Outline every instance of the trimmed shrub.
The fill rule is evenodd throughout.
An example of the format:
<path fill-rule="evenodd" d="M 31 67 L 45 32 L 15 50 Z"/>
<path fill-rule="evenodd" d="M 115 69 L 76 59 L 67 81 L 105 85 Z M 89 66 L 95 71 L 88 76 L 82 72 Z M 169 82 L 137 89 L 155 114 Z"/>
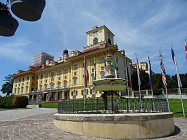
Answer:
<path fill-rule="evenodd" d="M 28 104 L 28 97 L 26 96 L 14 96 L 12 101 L 13 107 L 18 108 L 25 108 Z"/>
<path fill-rule="evenodd" d="M 3 108 L 12 108 L 13 106 L 12 102 L 13 96 L 8 96 L 10 97 L 1 97 L 0 100 L 0 107 Z"/>

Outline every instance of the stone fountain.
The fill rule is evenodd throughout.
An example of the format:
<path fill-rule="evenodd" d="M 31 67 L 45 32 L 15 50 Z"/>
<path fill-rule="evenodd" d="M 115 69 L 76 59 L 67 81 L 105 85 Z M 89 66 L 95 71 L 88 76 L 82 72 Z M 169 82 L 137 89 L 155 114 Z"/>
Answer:
<path fill-rule="evenodd" d="M 126 89 L 127 83 L 126 85 L 127 81 L 126 80 L 121 78 L 117 78 L 115 75 L 114 69 L 112 64 L 113 60 L 113 58 L 111 54 L 108 54 L 106 57 L 105 62 L 106 60 L 105 73 L 104 79 L 94 81 L 94 86 L 96 90 L 100 92 L 104 92 L 102 96 L 104 100 L 105 105 L 105 109 L 106 113 L 119 113 L 118 107 L 119 97 L 120 97 L 118 93 L 118 92 L 123 90 Z"/>
<path fill-rule="evenodd" d="M 128 111 L 120 111 L 123 109 L 119 109 L 119 105 L 120 105 L 119 101 L 121 100 L 118 92 L 124 90 L 126 87 L 127 80 L 121 78 L 117 78 L 114 73 L 113 64 L 112 66 L 113 59 L 111 55 L 112 54 L 108 54 L 106 58 L 105 77 L 104 79 L 94 81 L 94 86 L 96 90 L 103 93 L 102 97 L 104 102 L 104 111 L 99 113 L 97 111 L 95 114 L 94 110 L 88 111 L 85 103 L 84 106 L 85 110 L 76 110 L 80 104 L 76 104 L 76 100 L 70 101 L 64 101 L 58 104 L 58 113 L 54 114 L 54 125 L 58 128 L 70 133 L 94 137 L 108 138 L 115 139 L 143 139 L 152 138 L 165 137 L 172 134 L 175 130 L 173 118 L 173 113 L 163 110 L 159 112 L 159 110 L 146 109 L 143 113 L 141 112 L 136 112 L 137 108 L 134 113 L 129 113 L 128 107 L 126 108 Z M 127 98 L 126 106 L 130 106 L 133 102 L 133 99 Z M 164 106 L 165 102 L 161 102 L 157 103 L 158 109 L 160 106 Z M 143 106 L 146 104 L 142 104 L 142 108 Z M 99 107 L 95 106 L 95 109 Z M 142 110 L 141 106 L 140 109 L 138 110 Z M 135 104 L 132 106 L 136 106 Z M 164 107 L 167 108 L 167 106 Z"/>

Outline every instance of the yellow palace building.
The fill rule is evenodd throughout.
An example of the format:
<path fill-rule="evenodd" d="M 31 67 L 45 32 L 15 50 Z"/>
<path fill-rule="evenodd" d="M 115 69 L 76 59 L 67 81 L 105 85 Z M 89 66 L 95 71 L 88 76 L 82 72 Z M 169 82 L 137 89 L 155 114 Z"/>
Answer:
<path fill-rule="evenodd" d="M 100 97 L 102 94 L 94 90 L 93 81 L 96 75 L 96 80 L 104 78 L 105 68 L 105 58 L 108 54 L 112 54 L 113 58 L 115 58 L 116 65 L 117 77 L 127 79 L 127 68 L 130 73 L 132 62 L 125 54 L 124 50 L 119 51 L 117 44 L 114 44 L 114 34 L 104 25 L 100 27 L 94 26 L 93 25 L 93 29 L 87 32 L 87 46 L 83 48 L 83 52 L 76 50 L 69 53 L 68 50 L 64 49 L 61 59 L 54 62 L 53 57 L 48 54 L 43 52 L 37 55 L 35 55 L 33 64 L 29 67 L 27 71 L 18 70 L 17 74 L 12 75 L 14 79 L 13 88 L 12 92 L 16 95 L 28 96 L 30 100 L 44 100 L 42 101 L 55 100 L 71 99 L 82 98 L 91 98 Z M 85 89 L 84 76 L 85 74 L 83 64 L 84 58 L 86 59 L 86 63 L 89 77 L 89 87 Z"/>

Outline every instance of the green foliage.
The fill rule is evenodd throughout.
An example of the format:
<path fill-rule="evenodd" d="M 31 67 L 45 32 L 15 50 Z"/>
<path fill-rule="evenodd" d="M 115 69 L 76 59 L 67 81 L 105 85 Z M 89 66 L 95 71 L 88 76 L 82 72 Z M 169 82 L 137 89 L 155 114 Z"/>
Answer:
<path fill-rule="evenodd" d="M 162 89 L 160 88 L 154 88 L 153 93 L 155 94 L 153 95 L 158 95 L 162 94 Z"/>
<path fill-rule="evenodd" d="M 146 71 L 140 71 L 141 86 L 141 90 L 150 89 L 149 81 L 149 77 L 147 73 L 144 72 Z M 137 71 L 133 72 L 133 73 L 131 77 L 132 81 L 132 87 L 134 90 L 138 90 L 139 89 L 138 84 L 138 80 Z"/>
<path fill-rule="evenodd" d="M 6 83 L 2 85 L 2 90 L 1 88 L 2 93 L 6 93 L 7 95 L 8 96 L 11 92 L 12 94 L 12 87 L 13 87 L 11 83 L 7 82 Z"/>
<path fill-rule="evenodd" d="M 10 96 L 6 97 L 1 97 L 0 100 L 0 108 L 25 108 L 28 104 L 28 97 L 24 96 Z"/>
<path fill-rule="evenodd" d="M 163 88 L 163 84 L 161 74 L 154 74 L 152 75 L 153 77 L 153 88 L 155 89 L 156 93 L 156 94 L 160 94 L 160 90 Z M 141 86 L 141 90 L 150 89 L 149 80 L 149 78 L 148 74 L 143 71 L 140 71 Z M 175 74 L 174 76 L 166 75 L 166 80 L 168 89 L 169 88 L 178 88 L 177 76 Z M 131 77 L 132 81 L 132 89 L 134 90 L 138 90 L 139 86 L 138 88 L 138 80 L 137 73 L 138 72 L 134 71 Z M 185 88 L 187 88 L 187 73 L 185 74 L 180 74 L 180 78 L 182 83 L 182 87 Z"/>
<path fill-rule="evenodd" d="M 0 100 L 0 107 L 3 108 L 12 108 L 13 106 L 12 102 L 13 96 L 8 96 L 10 97 L 1 97 Z"/>
<path fill-rule="evenodd" d="M 13 80 L 12 75 L 7 75 L 9 76 L 6 76 L 4 81 L 8 81 L 4 84 L 3 84 L 1 89 L 2 93 L 6 93 L 7 95 L 7 96 L 11 93 L 12 93 L 13 84 Z"/>
<path fill-rule="evenodd" d="M 41 108 L 57 108 L 58 107 L 58 103 L 41 103 Z"/>
<path fill-rule="evenodd" d="M 26 96 L 14 96 L 13 100 L 12 101 L 13 107 L 18 108 L 25 108 L 28 104 L 28 97 Z"/>

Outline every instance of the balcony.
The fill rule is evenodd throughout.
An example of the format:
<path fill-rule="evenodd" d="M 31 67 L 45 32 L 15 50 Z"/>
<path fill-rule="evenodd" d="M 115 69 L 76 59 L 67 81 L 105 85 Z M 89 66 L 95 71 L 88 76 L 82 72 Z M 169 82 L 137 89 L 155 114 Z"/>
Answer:
<path fill-rule="evenodd" d="M 43 91 L 43 90 L 30 91 L 29 94 L 35 94 L 48 93 L 51 91 L 52 92 L 63 91 L 68 90 L 71 88 L 69 87 L 65 86 L 67 87 L 60 87 L 52 88 L 48 88 L 48 91 L 44 92 Z"/>

